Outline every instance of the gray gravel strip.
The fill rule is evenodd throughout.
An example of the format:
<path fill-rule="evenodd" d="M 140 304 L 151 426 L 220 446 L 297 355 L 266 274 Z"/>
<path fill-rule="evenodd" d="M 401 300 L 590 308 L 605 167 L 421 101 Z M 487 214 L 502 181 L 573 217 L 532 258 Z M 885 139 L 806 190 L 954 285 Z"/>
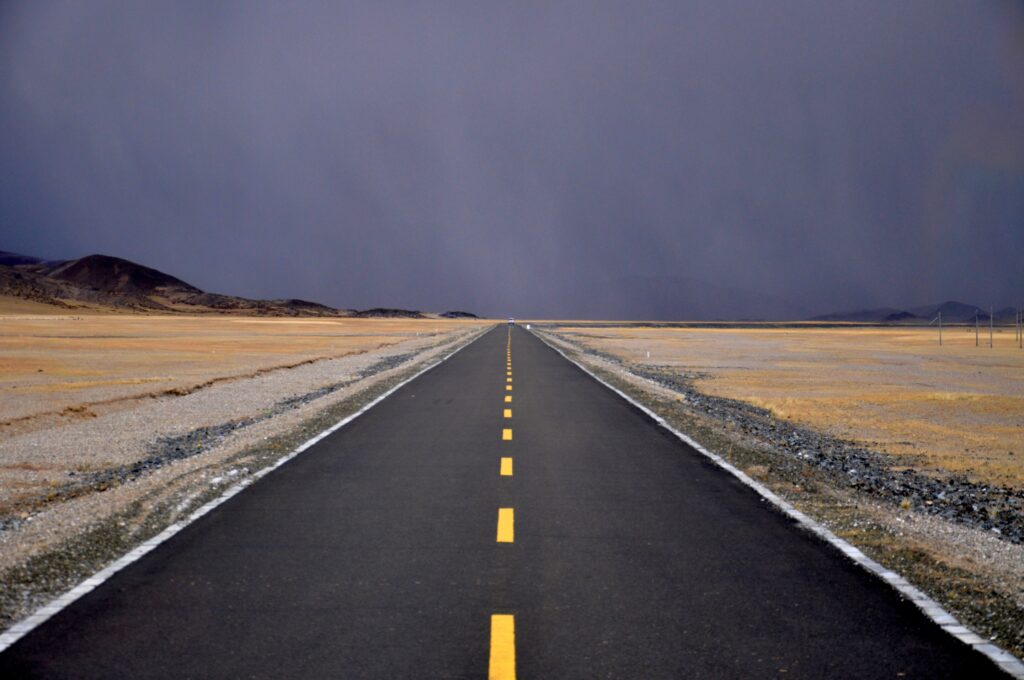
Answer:
<path fill-rule="evenodd" d="M 893 504 L 966 525 L 986 530 L 1016 544 L 1024 544 L 1024 490 L 977 483 L 959 475 L 937 478 L 910 469 L 894 470 L 891 458 L 854 443 L 774 418 L 769 411 L 737 400 L 706 395 L 694 387 L 694 380 L 706 377 L 702 374 L 680 372 L 677 368 L 660 366 L 644 367 L 628 364 L 612 355 L 589 348 L 559 333 L 559 339 L 572 345 L 576 351 L 606 361 L 639 378 L 650 381 L 679 395 L 684 403 L 722 423 L 726 423 L 765 443 L 778 458 L 780 467 L 809 465 L 826 473 L 836 485 L 858 490 Z"/>

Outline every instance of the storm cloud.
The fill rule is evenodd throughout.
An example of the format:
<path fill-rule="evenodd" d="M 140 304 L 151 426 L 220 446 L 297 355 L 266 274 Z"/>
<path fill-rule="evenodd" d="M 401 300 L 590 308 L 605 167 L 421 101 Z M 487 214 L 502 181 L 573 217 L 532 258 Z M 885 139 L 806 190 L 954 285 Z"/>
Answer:
<path fill-rule="evenodd" d="M 142 261 L 212 291 L 256 297 L 301 297 L 343 307 L 395 306 L 522 316 L 616 318 L 780 317 L 870 306 L 923 304 L 953 298 L 996 307 L 1024 301 L 1024 9 L 1011 0 L 861 0 L 857 2 L 628 2 L 396 3 L 372 2 L 25 2 L 0 5 L 0 248 L 56 259 L 100 252 Z"/>

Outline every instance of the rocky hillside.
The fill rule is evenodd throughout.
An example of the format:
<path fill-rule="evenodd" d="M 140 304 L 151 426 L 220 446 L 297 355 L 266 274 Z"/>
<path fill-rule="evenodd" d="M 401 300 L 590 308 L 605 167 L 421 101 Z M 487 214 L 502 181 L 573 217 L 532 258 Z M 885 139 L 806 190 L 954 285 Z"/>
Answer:
<path fill-rule="evenodd" d="M 171 275 L 124 259 L 103 255 L 91 255 L 70 261 L 50 262 L 31 257 L 0 251 L 0 294 L 73 309 L 82 307 L 169 313 L 233 313 L 275 316 L 351 316 L 352 310 L 341 310 L 317 303 L 294 299 L 258 300 L 206 292 Z"/>

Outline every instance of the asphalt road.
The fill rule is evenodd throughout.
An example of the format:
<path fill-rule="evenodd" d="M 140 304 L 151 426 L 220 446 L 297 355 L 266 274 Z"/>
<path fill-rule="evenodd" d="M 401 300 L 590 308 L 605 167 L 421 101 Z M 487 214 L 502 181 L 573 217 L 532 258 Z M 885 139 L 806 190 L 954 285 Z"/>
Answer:
<path fill-rule="evenodd" d="M 475 678 L 516 676 L 522 678 L 890 678 L 1001 677 L 989 660 L 951 638 L 890 589 L 763 503 L 755 493 L 718 469 L 521 328 L 511 330 L 512 384 L 508 382 L 507 331 L 501 326 L 181 532 L 0 654 L 0 678 Z"/>

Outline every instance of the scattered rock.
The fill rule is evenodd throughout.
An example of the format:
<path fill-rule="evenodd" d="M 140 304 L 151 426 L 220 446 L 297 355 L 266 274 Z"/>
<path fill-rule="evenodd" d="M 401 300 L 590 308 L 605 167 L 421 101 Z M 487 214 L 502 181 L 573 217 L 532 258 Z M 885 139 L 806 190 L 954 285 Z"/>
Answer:
<path fill-rule="evenodd" d="M 767 410 L 736 400 L 702 394 L 694 386 L 694 380 L 707 376 L 702 374 L 681 372 L 675 367 L 629 365 L 614 356 L 571 342 L 576 350 L 610 363 L 635 376 L 677 393 L 686 405 L 761 442 L 778 457 L 780 466 L 810 465 L 826 474 L 837 485 L 855 489 L 898 506 L 997 533 L 1004 539 L 1019 544 L 1024 544 L 1024 491 L 974 482 L 961 475 L 937 478 L 909 469 L 893 470 L 893 459 L 849 441 L 801 427 L 776 418 Z"/>

